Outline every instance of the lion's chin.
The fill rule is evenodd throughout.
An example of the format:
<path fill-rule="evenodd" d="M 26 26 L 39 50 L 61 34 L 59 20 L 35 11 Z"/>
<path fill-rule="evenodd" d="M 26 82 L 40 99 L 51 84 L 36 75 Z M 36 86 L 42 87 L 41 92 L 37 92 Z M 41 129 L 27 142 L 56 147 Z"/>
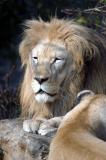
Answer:
<path fill-rule="evenodd" d="M 38 103 L 42 103 L 53 102 L 55 100 L 56 96 L 51 96 L 46 93 L 39 93 L 35 95 L 35 98 Z"/>

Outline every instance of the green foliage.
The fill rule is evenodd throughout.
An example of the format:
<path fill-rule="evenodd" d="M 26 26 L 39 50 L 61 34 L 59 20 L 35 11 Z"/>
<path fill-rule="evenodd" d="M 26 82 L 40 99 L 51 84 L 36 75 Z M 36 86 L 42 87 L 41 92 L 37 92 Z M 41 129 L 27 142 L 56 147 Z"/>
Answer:
<path fill-rule="evenodd" d="M 106 4 L 106 0 L 101 0 L 102 3 Z"/>
<path fill-rule="evenodd" d="M 87 25 L 88 21 L 87 23 L 87 18 L 83 16 L 79 16 L 81 17 L 76 18 L 76 22 L 78 22 L 78 23 L 83 25 Z"/>

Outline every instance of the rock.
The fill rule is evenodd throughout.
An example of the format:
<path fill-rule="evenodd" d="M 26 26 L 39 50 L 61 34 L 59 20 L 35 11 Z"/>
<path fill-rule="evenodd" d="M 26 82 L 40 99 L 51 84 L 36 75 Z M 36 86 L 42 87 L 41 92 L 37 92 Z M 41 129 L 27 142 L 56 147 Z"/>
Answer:
<path fill-rule="evenodd" d="M 49 145 L 51 140 L 51 137 L 48 137 L 35 134 L 31 133 L 27 133 L 23 131 L 22 126 L 22 120 L 20 119 L 14 119 L 10 120 L 6 119 L 8 120 L 1 120 L 0 123 L 0 160 L 46 160 L 47 158 Z"/>

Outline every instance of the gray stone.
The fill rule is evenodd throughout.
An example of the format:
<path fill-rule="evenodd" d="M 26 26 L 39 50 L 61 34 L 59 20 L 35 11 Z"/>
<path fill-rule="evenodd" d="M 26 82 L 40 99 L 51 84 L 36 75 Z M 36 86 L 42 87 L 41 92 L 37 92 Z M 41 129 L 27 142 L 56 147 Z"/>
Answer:
<path fill-rule="evenodd" d="M 23 131 L 22 126 L 22 120 L 20 119 L 14 119 L 10 120 L 6 119 L 8 120 L 1 120 L 0 123 L 0 160 L 46 160 L 47 158 L 49 146 L 51 139 L 51 137 L 43 136 L 31 133 L 27 133 Z"/>

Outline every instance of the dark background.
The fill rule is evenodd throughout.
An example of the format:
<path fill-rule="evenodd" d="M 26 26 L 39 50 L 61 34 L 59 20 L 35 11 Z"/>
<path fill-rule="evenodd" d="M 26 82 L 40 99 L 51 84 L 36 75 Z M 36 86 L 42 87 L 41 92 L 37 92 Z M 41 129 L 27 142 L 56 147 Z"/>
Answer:
<path fill-rule="evenodd" d="M 20 62 L 19 54 L 18 52 L 19 44 L 21 40 L 24 26 L 23 25 L 24 21 L 27 19 L 32 19 L 40 17 L 44 20 L 48 21 L 51 17 L 56 16 L 60 18 L 65 17 L 72 19 L 75 19 L 77 22 L 92 28 L 104 34 L 106 33 L 106 0 L 0 0 L 0 119 L 7 118 L 12 118 L 18 116 L 20 112 L 19 106 L 19 88 L 23 73 Z"/>

